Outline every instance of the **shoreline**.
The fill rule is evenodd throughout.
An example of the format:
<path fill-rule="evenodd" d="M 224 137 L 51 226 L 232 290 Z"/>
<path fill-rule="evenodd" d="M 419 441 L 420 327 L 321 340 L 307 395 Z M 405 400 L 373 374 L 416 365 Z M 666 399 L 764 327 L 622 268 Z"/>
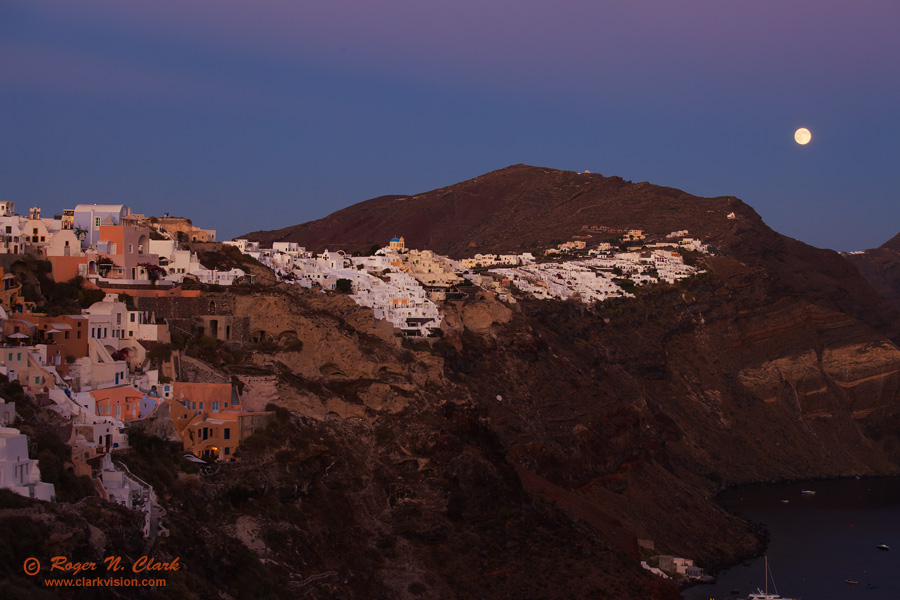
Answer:
<path fill-rule="evenodd" d="M 868 482 L 888 482 L 892 480 L 900 482 L 900 473 L 893 474 L 853 475 L 834 477 L 825 477 L 792 479 L 786 478 L 775 480 L 755 482 L 746 482 L 725 487 L 718 492 L 712 500 L 730 514 L 748 523 L 752 534 L 756 537 L 759 542 L 754 552 L 737 554 L 727 561 L 709 565 L 704 567 L 704 573 L 714 577 L 714 582 L 704 582 L 695 580 L 683 583 L 678 586 L 683 599 L 685 592 L 692 588 L 717 584 L 721 580 L 721 575 L 738 566 L 750 566 L 748 562 L 757 560 L 767 553 L 772 541 L 771 524 L 749 518 L 728 505 L 723 497 L 728 492 L 740 494 L 742 488 L 763 488 L 771 486 L 790 485 L 803 486 L 803 484 L 848 482 L 853 481 Z"/>

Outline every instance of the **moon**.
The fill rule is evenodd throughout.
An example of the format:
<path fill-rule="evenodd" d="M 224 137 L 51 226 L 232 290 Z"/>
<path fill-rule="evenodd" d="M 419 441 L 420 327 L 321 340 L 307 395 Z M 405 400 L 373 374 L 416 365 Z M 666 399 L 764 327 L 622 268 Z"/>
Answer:
<path fill-rule="evenodd" d="M 811 132 L 806 128 L 800 128 L 795 131 L 794 137 L 795 141 L 800 145 L 804 145 L 808 144 L 811 140 Z"/>

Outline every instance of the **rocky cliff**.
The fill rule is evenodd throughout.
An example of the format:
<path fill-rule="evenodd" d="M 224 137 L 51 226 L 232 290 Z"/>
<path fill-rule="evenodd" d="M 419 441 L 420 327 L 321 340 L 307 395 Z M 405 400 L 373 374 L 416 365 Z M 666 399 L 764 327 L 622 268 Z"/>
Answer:
<path fill-rule="evenodd" d="M 879 294 L 888 300 L 896 309 L 900 310 L 900 234 L 878 247 L 861 252 L 846 253 L 842 254 L 850 263 L 857 267 L 861 274 Z"/>
<path fill-rule="evenodd" d="M 585 224 L 661 233 L 683 229 L 717 246 L 717 256 L 700 258 L 705 273 L 677 284 L 640 287 L 635 298 L 612 300 L 595 306 L 519 298 L 511 305 L 486 294 L 444 304 L 443 337 L 424 341 L 404 340 L 345 296 L 281 285 L 242 287 L 240 293 L 209 295 L 219 311 L 246 319 L 250 340 L 240 345 L 188 343 L 185 352 L 208 365 L 222 381 L 234 378 L 245 385 L 245 404 L 254 408 L 277 404 L 276 421 L 241 444 L 240 463 L 197 471 L 168 446 L 139 441 L 123 459 L 159 492 L 172 534 L 151 549 L 160 561 L 180 556 L 186 570 L 173 581 L 198 597 L 487 598 L 678 598 L 675 586 L 640 569 L 640 540 L 652 540 L 656 552 L 686 556 L 712 567 L 758 549 L 759 540 L 749 525 L 724 512 L 712 499 L 722 485 L 765 480 L 897 473 L 900 466 L 900 349 L 894 344 L 896 314 L 840 255 L 806 246 L 770 231 L 750 208 L 734 198 L 701 199 L 670 189 L 602 177 L 518 166 L 420 196 L 377 199 L 275 237 L 314 246 L 382 243 L 386 236 L 405 235 L 409 245 L 459 254 L 526 248 L 581 233 Z M 83 527 L 77 517 L 48 519 L 20 513 L 40 535 Z M 132 553 L 134 543 L 112 537 L 115 547 Z"/>

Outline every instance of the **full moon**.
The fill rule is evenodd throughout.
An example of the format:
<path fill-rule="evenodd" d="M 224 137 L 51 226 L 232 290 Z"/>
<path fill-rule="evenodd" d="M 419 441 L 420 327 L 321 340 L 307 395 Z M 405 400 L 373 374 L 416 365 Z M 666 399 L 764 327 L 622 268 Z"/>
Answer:
<path fill-rule="evenodd" d="M 811 139 L 811 132 L 806 128 L 800 128 L 795 131 L 794 138 L 797 143 L 801 145 L 805 145 L 809 143 Z"/>

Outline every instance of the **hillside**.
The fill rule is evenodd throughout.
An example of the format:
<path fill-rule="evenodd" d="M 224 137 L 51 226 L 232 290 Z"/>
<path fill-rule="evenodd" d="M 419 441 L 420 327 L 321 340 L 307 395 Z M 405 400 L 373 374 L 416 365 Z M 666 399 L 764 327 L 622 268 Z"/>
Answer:
<path fill-rule="evenodd" d="M 772 231 L 752 208 L 734 197 L 700 198 L 672 188 L 608 177 L 522 165 L 516 165 L 443 188 L 411 196 L 385 196 L 356 204 L 319 220 L 272 231 L 258 231 L 241 236 L 269 245 L 275 241 L 296 241 L 310 250 L 320 251 L 326 248 L 351 252 L 384 245 L 392 236 L 404 235 L 407 247 L 433 250 L 458 259 L 478 253 L 523 251 L 547 247 L 586 232 L 582 228 L 601 225 L 617 229 L 636 228 L 658 237 L 681 229 L 715 247 L 718 253 L 733 257 L 749 266 L 761 268 L 783 286 L 786 293 L 797 295 L 826 309 L 848 313 L 896 340 L 900 339 L 900 313 L 867 284 L 856 269 L 834 251 L 817 249 Z M 591 233 L 591 241 L 601 241 L 603 236 Z"/>
<path fill-rule="evenodd" d="M 633 298 L 615 298 L 592 306 L 516 295 L 516 303 L 502 302 L 489 292 L 441 303 L 442 325 L 438 338 L 405 339 L 346 295 L 275 282 L 273 276 L 194 299 L 136 298 L 137 308 L 185 325 L 179 380 L 236 381 L 246 410 L 274 410 L 273 423 L 242 441 L 237 462 L 199 469 L 172 446 L 151 435 L 171 427 L 166 410 L 149 419 L 118 458 L 155 487 L 172 535 L 157 540 L 150 554 L 161 562 L 179 557 L 185 569 L 168 577 L 168 589 L 139 591 L 140 597 L 329 598 L 631 598 L 677 599 L 678 588 L 640 568 L 640 559 L 659 552 L 692 558 L 705 568 L 723 566 L 761 549 L 759 530 L 724 511 L 713 498 L 723 486 L 771 480 L 887 475 L 900 473 L 900 349 L 892 340 L 898 315 L 843 257 L 778 235 L 749 207 L 734 198 L 700 199 L 673 189 L 518 165 L 425 195 L 376 199 L 278 234 L 312 248 L 337 243 L 365 247 L 399 233 L 413 245 L 459 255 L 539 246 L 580 234 L 583 225 L 643 229 L 653 235 L 683 229 L 717 247 L 716 256 L 693 256 L 705 273 L 678 282 L 638 287 Z M 142 540 L 129 535 L 128 513 L 117 510 L 97 520 L 99 501 L 91 497 L 50 507 L 0 494 L 0 525 L 17 534 L 4 541 L 4 554 L 48 559 L 56 553 L 101 561 L 105 552 L 137 557 Z M 244 342 L 218 342 L 188 328 L 208 310 L 248 332 Z M 21 576 L 20 565 L 7 561 L 0 596 L 38 598 L 40 581 Z M 38 414 L 38 407 L 22 402 L 22 415 Z M 60 540 L 54 547 L 33 544 L 35 539 Z M 642 550 L 638 540 L 652 540 L 653 551 Z M 107 589 L 86 597 L 118 597 Z"/>
<path fill-rule="evenodd" d="M 870 249 L 860 253 L 845 253 L 844 257 L 852 264 L 857 267 L 860 273 L 877 292 L 891 303 L 895 309 L 900 310 L 900 234 L 894 237 L 877 248 Z"/>
<path fill-rule="evenodd" d="M 703 199 L 691 196 L 681 191 L 594 174 L 583 174 L 516 164 L 451 186 L 411 196 L 383 196 L 348 207 L 319 220 L 274 231 L 253 232 L 244 236 L 269 246 L 273 241 L 296 241 L 312 250 L 333 249 L 362 250 L 398 235 L 404 235 L 408 247 L 430 249 L 459 258 L 482 252 L 507 252 L 548 246 L 553 240 L 567 240 L 585 225 L 605 225 L 615 228 L 640 228 L 666 234 L 675 212 L 681 227 L 715 243 L 736 226 L 725 218 L 729 212 L 743 208 L 752 220 L 760 219 L 736 198 Z"/>

